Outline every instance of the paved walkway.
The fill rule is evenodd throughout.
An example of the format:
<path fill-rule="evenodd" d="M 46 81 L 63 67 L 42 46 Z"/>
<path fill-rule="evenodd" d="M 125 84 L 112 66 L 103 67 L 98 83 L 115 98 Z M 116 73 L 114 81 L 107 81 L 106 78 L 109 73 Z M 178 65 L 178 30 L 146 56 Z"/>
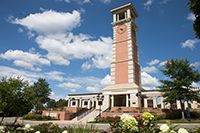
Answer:
<path fill-rule="evenodd" d="M 96 123 L 94 124 L 88 123 L 85 121 L 73 121 L 65 120 L 61 121 L 63 120 L 59 121 L 61 120 L 57 121 L 37 121 L 23 120 L 19 120 L 22 118 L 19 118 L 17 122 L 20 123 L 28 124 L 33 125 L 37 125 L 43 123 L 54 122 L 52 123 L 57 124 L 61 127 L 68 126 L 76 126 L 81 124 L 84 125 L 92 125 L 96 127 L 94 128 L 103 129 L 105 130 L 110 128 L 110 125 L 108 124 L 100 124 Z M 200 123 L 177 123 L 172 125 L 176 126 L 174 125 L 179 125 L 179 127 L 188 128 L 195 128 L 196 126 L 199 127 L 200 125 Z M 13 122 L 15 117 L 6 117 L 3 122 L 5 123 L 6 122 Z M 1 129 L 4 127 L 0 126 L 0 130 Z M 159 124 L 157 125 L 161 125 L 163 124 Z"/>

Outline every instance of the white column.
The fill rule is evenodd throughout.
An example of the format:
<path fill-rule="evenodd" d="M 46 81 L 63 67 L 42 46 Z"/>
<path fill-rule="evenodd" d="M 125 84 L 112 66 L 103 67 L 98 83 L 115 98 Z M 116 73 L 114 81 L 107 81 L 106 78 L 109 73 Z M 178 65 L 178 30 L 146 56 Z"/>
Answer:
<path fill-rule="evenodd" d="M 70 98 L 68 98 L 68 107 L 70 107 L 71 101 L 70 103 Z"/>
<path fill-rule="evenodd" d="M 104 110 L 108 108 L 109 106 L 110 108 L 110 99 L 109 95 L 105 94 L 104 96 L 104 100 L 102 104 L 104 104 L 102 106 L 102 110 Z"/>
<path fill-rule="evenodd" d="M 82 98 L 80 98 L 79 101 L 79 107 L 82 107 Z"/>
<path fill-rule="evenodd" d="M 161 109 L 165 108 L 164 107 L 163 99 L 164 101 L 163 97 L 160 97 L 161 101 Z"/>
<path fill-rule="evenodd" d="M 153 108 L 157 108 L 157 98 L 154 98 L 153 101 Z"/>
<path fill-rule="evenodd" d="M 180 100 L 176 100 L 177 108 L 177 109 L 181 109 L 181 104 Z"/>
<path fill-rule="evenodd" d="M 127 13 L 127 18 L 131 18 L 130 8 L 129 10 L 128 8 Z"/>
<path fill-rule="evenodd" d="M 114 14 L 113 17 L 113 22 L 116 22 L 116 14 Z"/>
<path fill-rule="evenodd" d="M 129 101 L 128 94 L 126 94 L 126 107 L 129 107 Z"/>
<path fill-rule="evenodd" d="M 94 107 L 94 96 L 92 99 L 92 107 Z"/>
<path fill-rule="evenodd" d="M 188 101 L 184 101 L 185 110 L 188 106 Z"/>
<path fill-rule="evenodd" d="M 88 104 L 87 108 L 90 109 L 91 105 L 91 102 L 89 98 L 88 101 L 87 99 Z"/>
<path fill-rule="evenodd" d="M 117 21 L 119 21 L 119 14 L 117 14 Z"/>
<path fill-rule="evenodd" d="M 149 107 L 147 105 L 147 98 L 144 98 L 144 108 L 145 108 Z"/>
<path fill-rule="evenodd" d="M 114 107 L 114 95 L 110 96 L 112 97 L 112 100 L 111 107 Z"/>

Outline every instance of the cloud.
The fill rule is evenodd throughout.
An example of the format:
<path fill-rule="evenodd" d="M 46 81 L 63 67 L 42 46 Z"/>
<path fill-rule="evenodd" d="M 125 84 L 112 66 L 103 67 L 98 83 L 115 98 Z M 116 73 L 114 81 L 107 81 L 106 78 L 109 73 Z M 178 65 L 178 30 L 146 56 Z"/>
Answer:
<path fill-rule="evenodd" d="M 159 67 L 162 66 L 164 66 L 165 65 L 167 61 L 162 61 L 164 62 L 160 62 Z"/>
<path fill-rule="evenodd" d="M 184 48 L 188 47 L 192 49 L 192 51 L 194 47 L 195 49 L 195 44 L 200 42 L 200 40 L 196 39 L 193 40 L 189 39 L 187 40 L 183 43 L 182 41 L 181 46 L 183 48 Z"/>
<path fill-rule="evenodd" d="M 157 73 L 158 71 L 158 69 L 154 66 L 150 66 L 152 67 L 146 67 L 142 68 L 143 73 L 144 72 L 153 73 Z"/>
<path fill-rule="evenodd" d="M 70 60 L 75 59 L 92 59 L 93 63 L 92 62 L 92 66 L 96 68 L 108 68 L 110 67 L 111 59 L 111 53 L 112 39 L 109 37 L 100 37 L 100 39 L 96 40 L 88 40 L 93 37 L 90 36 L 85 34 L 73 35 L 73 33 L 68 33 L 70 34 L 62 34 L 58 36 L 57 35 L 53 36 L 39 36 L 36 38 L 36 42 L 40 45 L 38 46 L 43 49 L 48 51 L 48 53 L 46 57 L 50 60 L 55 64 L 62 65 L 68 65 L 70 64 Z"/>
<path fill-rule="evenodd" d="M 21 19 L 17 18 L 14 19 L 10 17 L 9 19 L 11 23 L 21 25 L 27 28 L 28 30 L 38 32 L 36 33 L 48 35 L 49 34 L 59 33 L 63 33 L 66 31 L 70 31 L 75 28 L 81 25 L 81 17 L 79 12 L 75 10 L 71 13 L 59 12 L 57 12 L 53 10 L 45 10 L 44 12 L 40 13 L 30 14 L 30 15 L 26 17 Z"/>
<path fill-rule="evenodd" d="M 70 91 L 75 92 L 77 88 L 78 89 L 82 88 L 82 86 L 78 84 L 73 84 L 75 83 L 67 82 L 69 83 L 64 83 L 56 85 L 57 86 L 64 89 L 68 90 L 72 90 Z"/>
<path fill-rule="evenodd" d="M 198 67 L 200 64 L 200 62 L 196 62 L 190 65 L 193 65 L 191 66 Z"/>
<path fill-rule="evenodd" d="M 189 13 L 187 17 L 187 21 L 188 20 L 194 21 L 196 18 L 194 14 L 193 13 Z"/>
<path fill-rule="evenodd" d="M 110 75 L 107 74 L 101 81 L 101 85 L 105 87 L 109 85 L 110 85 L 110 81 L 111 79 Z"/>
<path fill-rule="evenodd" d="M 41 78 L 45 78 L 45 75 L 41 73 L 32 72 L 24 70 L 15 69 L 10 67 L 5 66 L 1 66 L 0 64 L 0 71 L 1 69 L 0 74 L 1 78 L 3 76 L 11 77 L 9 76 L 19 76 L 19 75 L 23 77 L 24 78 L 29 81 L 30 84 L 32 84 L 32 82 L 37 82 L 37 79 L 41 77 Z"/>
<path fill-rule="evenodd" d="M 89 70 L 91 68 L 91 64 L 90 66 L 89 62 L 86 62 L 82 64 L 81 68 L 85 71 L 85 70 Z"/>
<path fill-rule="evenodd" d="M 18 32 L 23 32 L 23 30 L 24 29 L 20 28 L 19 27 Z"/>
<path fill-rule="evenodd" d="M 170 1 L 172 0 L 164 0 L 159 3 L 160 4 L 166 4 Z"/>
<path fill-rule="evenodd" d="M 83 3 L 90 3 L 90 0 L 84 0 Z"/>
<path fill-rule="evenodd" d="M 24 52 L 20 50 L 8 50 L 7 52 L 0 54 L 0 57 L 4 59 L 10 60 L 14 60 L 15 61 L 13 63 L 17 66 L 23 67 L 23 68 L 32 70 L 33 71 L 39 71 L 42 69 L 32 67 L 35 65 L 46 65 L 50 66 L 50 61 L 44 58 L 42 58 L 42 55 L 38 54 L 39 53 L 35 54 L 27 52 Z"/>
<path fill-rule="evenodd" d="M 49 71 L 51 72 L 47 72 L 43 74 L 49 79 L 62 82 L 62 81 L 67 80 L 65 78 L 60 75 L 64 75 L 64 73 L 63 72 L 55 71 Z"/>
<path fill-rule="evenodd" d="M 111 2 L 113 0 L 100 0 L 102 3 L 107 4 Z"/>
<path fill-rule="evenodd" d="M 97 87 L 92 87 L 90 86 L 86 88 L 86 92 L 87 91 L 95 93 L 100 92 L 102 91 Z"/>
<path fill-rule="evenodd" d="M 149 0 L 145 3 L 144 4 L 145 9 L 150 10 L 150 6 L 153 2 L 155 0 Z"/>
<path fill-rule="evenodd" d="M 157 81 L 159 80 L 155 78 L 157 77 L 153 77 L 145 72 L 142 72 L 141 74 L 141 78 L 142 86 L 144 89 L 149 90 L 158 89 L 156 87 L 160 85 L 159 81 Z"/>
<path fill-rule="evenodd" d="M 154 65 L 160 62 L 158 59 L 156 59 L 152 61 L 146 64 L 150 65 Z"/>
<path fill-rule="evenodd" d="M 52 91 L 50 95 L 51 100 L 52 99 L 56 99 L 54 100 L 57 101 L 60 99 L 64 99 L 67 100 L 67 96 L 59 95 L 55 93 Z"/>

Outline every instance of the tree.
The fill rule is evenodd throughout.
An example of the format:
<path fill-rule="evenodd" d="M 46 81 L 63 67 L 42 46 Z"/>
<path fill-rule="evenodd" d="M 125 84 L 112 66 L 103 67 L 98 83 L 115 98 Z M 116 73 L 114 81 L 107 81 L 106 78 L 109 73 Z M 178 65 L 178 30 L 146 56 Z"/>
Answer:
<path fill-rule="evenodd" d="M 174 59 L 172 58 L 171 60 L 167 60 L 166 64 L 164 66 L 166 70 L 162 69 L 161 68 L 162 73 L 168 77 L 168 79 L 159 81 L 163 83 L 163 85 L 159 86 L 161 92 L 163 92 L 162 96 L 167 98 L 163 101 L 171 104 L 175 102 L 178 100 L 181 102 L 188 101 L 188 100 L 192 101 L 196 101 L 200 102 L 199 91 L 193 91 L 192 88 L 193 88 L 191 83 L 200 81 L 200 74 L 198 70 L 194 70 L 195 66 L 191 65 L 189 60 L 186 57 L 185 61 L 184 59 L 177 60 L 179 59 Z M 182 104 L 181 103 L 182 119 L 184 119 L 185 118 L 184 113 L 184 108 Z"/>
<path fill-rule="evenodd" d="M 68 106 L 68 100 L 63 99 L 59 99 L 56 103 L 56 105 L 61 106 Z"/>
<path fill-rule="evenodd" d="M 4 77 L 0 80 L 0 110 L 3 111 L 4 114 L 0 122 L 1 125 L 5 115 L 9 112 L 12 112 L 17 116 L 14 122 L 15 124 L 17 120 L 19 115 L 25 113 L 29 112 L 33 107 L 31 102 L 33 97 L 32 96 L 33 91 L 31 89 L 29 86 L 29 85 L 28 81 L 24 81 L 24 79 L 19 76 L 17 77 L 12 77 L 8 78 Z"/>
<path fill-rule="evenodd" d="M 37 114 L 38 112 L 38 110 L 43 108 L 45 103 L 48 102 L 49 98 L 49 96 L 51 93 L 51 88 L 49 88 L 49 84 L 48 81 L 47 83 L 45 79 L 41 78 L 39 78 L 37 82 L 33 84 L 35 85 L 32 86 L 32 88 L 34 92 L 34 100 L 32 101 L 36 111 Z"/>
<path fill-rule="evenodd" d="M 200 39 L 200 7 L 199 9 L 200 5 L 200 0 L 189 0 L 189 3 L 188 1 L 187 6 L 189 6 L 190 12 L 191 12 L 195 15 L 196 19 L 194 20 L 193 27 L 193 31 L 195 32 L 196 38 Z"/>

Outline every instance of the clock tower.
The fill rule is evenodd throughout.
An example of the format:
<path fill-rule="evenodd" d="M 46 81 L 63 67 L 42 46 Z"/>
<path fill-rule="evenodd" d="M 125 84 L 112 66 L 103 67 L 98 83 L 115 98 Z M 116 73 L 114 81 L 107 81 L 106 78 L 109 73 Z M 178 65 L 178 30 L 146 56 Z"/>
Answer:
<path fill-rule="evenodd" d="M 139 107 L 141 103 L 140 100 L 140 96 L 138 96 L 138 92 L 140 93 L 143 89 L 141 86 L 141 74 L 139 62 L 139 54 L 137 42 L 137 33 L 138 27 L 136 24 L 136 19 L 138 16 L 138 14 L 135 9 L 131 3 L 129 3 L 110 10 L 113 15 L 113 21 L 111 24 L 113 28 L 113 37 L 112 52 L 111 75 L 111 84 L 107 87 L 103 89 L 103 94 L 105 98 L 103 105 L 103 108 L 119 106 L 132 107 Z"/>

